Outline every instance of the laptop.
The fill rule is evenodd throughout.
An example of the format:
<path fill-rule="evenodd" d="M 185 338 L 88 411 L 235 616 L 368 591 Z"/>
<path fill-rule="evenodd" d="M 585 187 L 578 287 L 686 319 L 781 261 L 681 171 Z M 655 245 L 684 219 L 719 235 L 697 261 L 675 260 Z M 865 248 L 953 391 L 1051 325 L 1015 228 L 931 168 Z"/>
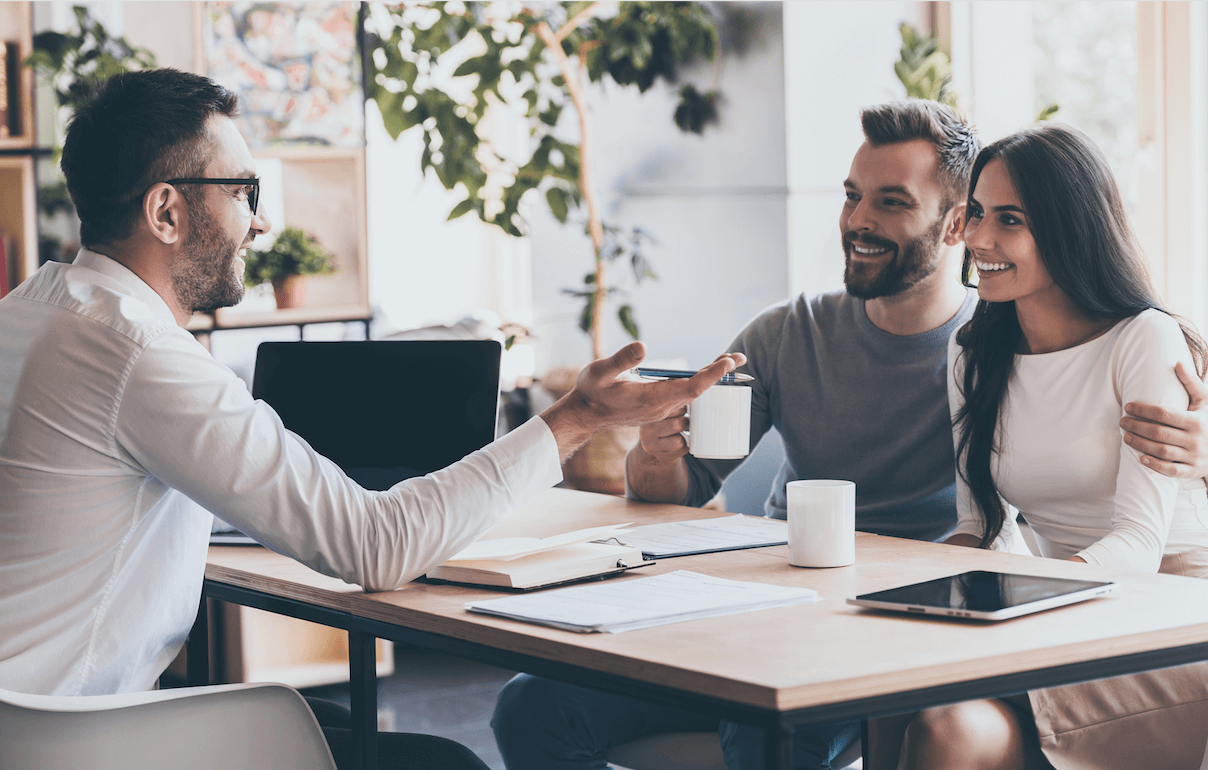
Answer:
<path fill-rule="evenodd" d="M 1009 619 L 1083 601 L 1115 592 L 1120 587 L 1116 583 L 981 571 L 971 571 L 956 575 L 848 598 L 849 604 L 875 609 L 996 621 Z"/>
<path fill-rule="evenodd" d="M 352 342 L 264 342 L 258 347 L 251 394 L 272 406 L 288 429 L 298 434 L 316 450 L 339 465 L 349 477 L 368 489 L 384 490 L 405 479 L 436 471 L 487 445 L 495 439 L 500 389 L 501 344 L 491 340 L 399 340 Z M 214 532 L 210 544 L 238 544 L 250 542 L 242 533 Z"/>

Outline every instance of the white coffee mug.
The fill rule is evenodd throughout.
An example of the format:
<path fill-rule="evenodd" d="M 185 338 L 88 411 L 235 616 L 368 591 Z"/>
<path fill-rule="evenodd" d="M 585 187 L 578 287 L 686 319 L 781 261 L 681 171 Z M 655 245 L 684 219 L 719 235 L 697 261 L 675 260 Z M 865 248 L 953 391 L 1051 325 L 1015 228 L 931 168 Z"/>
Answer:
<path fill-rule="evenodd" d="M 689 405 L 688 449 L 694 457 L 708 459 L 737 459 L 749 455 L 750 444 L 751 388 L 743 385 L 714 385 Z"/>
<path fill-rule="evenodd" d="M 800 480 L 787 483 L 787 506 L 789 557 L 790 565 L 819 568 L 848 566 L 855 562 L 855 484 L 849 481 L 837 480 Z"/>

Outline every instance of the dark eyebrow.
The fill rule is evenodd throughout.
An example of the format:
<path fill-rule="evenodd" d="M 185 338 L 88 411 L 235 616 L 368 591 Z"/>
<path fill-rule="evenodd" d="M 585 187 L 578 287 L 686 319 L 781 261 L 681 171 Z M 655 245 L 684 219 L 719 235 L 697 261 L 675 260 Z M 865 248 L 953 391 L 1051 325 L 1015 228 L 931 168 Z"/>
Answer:
<path fill-rule="evenodd" d="M 884 194 L 896 194 L 914 200 L 914 196 L 910 191 L 903 187 L 898 185 L 886 185 L 877 189 L 877 192 Z M 858 187 L 849 179 L 843 183 L 845 188 L 858 189 Z"/>
<path fill-rule="evenodd" d="M 1026 211 L 1018 206 L 1009 204 L 992 207 L 992 212 L 1016 212 L 1026 216 Z M 984 206 L 975 197 L 970 196 L 968 201 L 979 208 L 984 210 Z"/>

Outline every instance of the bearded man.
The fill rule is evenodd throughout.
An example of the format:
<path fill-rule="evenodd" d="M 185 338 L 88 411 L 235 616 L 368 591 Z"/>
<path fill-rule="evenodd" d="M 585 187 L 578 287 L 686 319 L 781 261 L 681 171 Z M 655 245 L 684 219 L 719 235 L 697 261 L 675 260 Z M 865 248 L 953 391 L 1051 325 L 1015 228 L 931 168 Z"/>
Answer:
<path fill-rule="evenodd" d="M 845 199 L 839 218 L 846 290 L 812 297 L 802 295 L 763 311 L 738 336 L 727 350 L 745 354 L 752 381 L 751 446 L 774 426 L 783 438 L 786 456 L 765 506 L 767 516 L 786 518 L 786 483 L 798 479 L 846 479 L 856 483 L 856 529 L 879 534 L 936 541 L 945 539 L 956 526 L 955 463 L 946 382 L 947 338 L 972 316 L 978 296 L 959 281 L 969 176 L 980 145 L 972 126 L 950 108 L 932 101 L 911 100 L 873 106 L 860 113 L 864 138 L 844 183 Z M 764 768 L 763 730 L 521 673 L 499 695 L 493 725 L 508 770 L 583 770 L 604 768 L 609 747 L 660 733 L 718 730 L 728 770 Z M 686 454 L 687 417 L 681 414 L 642 427 L 640 442 L 627 457 L 627 484 L 633 499 L 700 506 L 712 499 L 741 460 L 701 460 Z M 1203 476 L 1208 469 L 1203 413 L 1171 414 L 1154 406 L 1128 405 L 1131 411 L 1167 426 L 1129 418 L 1124 423 L 1131 446 L 1148 453 L 1150 466 L 1168 475 Z M 817 725 L 794 731 L 793 770 L 830 770 L 832 761 L 860 737 L 859 722 Z M 1195 406 L 1204 401 L 1203 384 L 1182 374 Z"/>

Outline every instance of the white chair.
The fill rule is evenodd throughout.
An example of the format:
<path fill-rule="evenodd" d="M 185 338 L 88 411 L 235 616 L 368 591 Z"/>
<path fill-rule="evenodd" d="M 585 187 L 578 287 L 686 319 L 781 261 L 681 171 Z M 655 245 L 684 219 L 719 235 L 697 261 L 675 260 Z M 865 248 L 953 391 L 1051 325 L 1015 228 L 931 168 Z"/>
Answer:
<path fill-rule="evenodd" d="M 608 752 L 608 761 L 619 770 L 726 770 L 719 739 L 715 732 L 686 732 L 661 734 L 619 745 Z M 859 740 L 838 756 L 832 766 L 837 769 L 849 767 L 861 760 L 861 745 Z M 1202 770 L 1208 770 L 1207 764 Z"/>
<path fill-rule="evenodd" d="M 226 768 L 255 768 L 259 770 L 335 770 L 335 765 L 321 730 L 305 700 L 294 689 L 278 684 L 236 684 L 114 695 L 70 697 L 21 694 L 0 690 L 0 767 L 10 770 L 60 770 L 64 768 L 87 768 L 91 770 L 148 770 L 169 767 L 179 770 Z"/>

